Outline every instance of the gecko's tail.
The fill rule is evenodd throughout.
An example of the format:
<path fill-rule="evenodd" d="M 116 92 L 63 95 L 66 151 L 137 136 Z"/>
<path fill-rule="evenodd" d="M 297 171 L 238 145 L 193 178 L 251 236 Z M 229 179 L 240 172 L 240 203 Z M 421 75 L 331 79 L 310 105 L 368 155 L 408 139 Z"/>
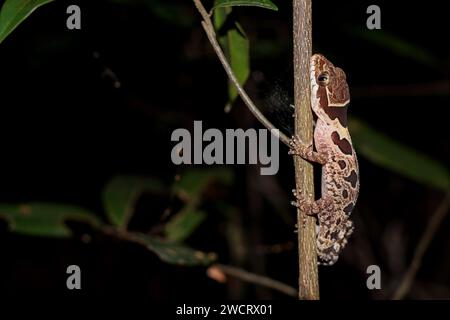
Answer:
<path fill-rule="evenodd" d="M 346 220 L 334 229 L 332 230 L 318 230 L 323 233 L 320 237 L 318 233 L 317 247 L 318 255 L 318 264 L 321 265 L 330 266 L 336 263 L 339 257 L 340 252 L 345 248 L 348 242 L 348 238 L 350 237 L 354 230 L 354 225 L 352 220 Z"/>

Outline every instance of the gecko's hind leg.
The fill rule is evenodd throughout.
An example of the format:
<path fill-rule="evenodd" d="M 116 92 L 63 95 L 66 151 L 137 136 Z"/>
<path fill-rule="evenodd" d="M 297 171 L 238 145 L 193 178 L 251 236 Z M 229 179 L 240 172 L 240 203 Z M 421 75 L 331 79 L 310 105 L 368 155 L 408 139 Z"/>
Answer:
<path fill-rule="evenodd" d="M 333 207 L 333 201 L 331 197 L 319 198 L 321 199 L 315 200 L 308 199 L 303 196 L 302 193 L 294 189 L 292 190 L 293 194 L 297 201 L 293 201 L 290 203 L 298 208 L 307 215 L 316 216 L 321 213 L 332 211 Z"/>
<path fill-rule="evenodd" d="M 293 136 L 289 143 L 290 148 L 289 153 L 289 154 L 293 155 L 297 155 L 307 160 L 312 162 L 316 162 L 323 165 L 327 162 L 327 158 L 325 154 L 323 154 L 313 151 L 313 146 L 311 145 L 307 145 L 301 142 L 299 138 L 297 136 Z"/>

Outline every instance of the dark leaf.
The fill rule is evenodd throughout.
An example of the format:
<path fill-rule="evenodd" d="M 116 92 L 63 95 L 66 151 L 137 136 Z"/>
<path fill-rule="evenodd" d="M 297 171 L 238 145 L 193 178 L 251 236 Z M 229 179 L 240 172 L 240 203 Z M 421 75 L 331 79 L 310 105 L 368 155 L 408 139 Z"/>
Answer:
<path fill-rule="evenodd" d="M 197 209 L 197 210 L 188 205 L 178 213 L 166 224 L 165 229 L 166 238 L 170 241 L 175 242 L 182 242 L 192 234 L 200 225 L 204 221 L 206 217 L 206 213 Z"/>
<path fill-rule="evenodd" d="M 231 12 L 231 8 L 220 8 L 215 11 L 214 20 L 215 28 L 223 33 L 220 37 L 219 40 L 232 69 L 240 85 L 243 86 L 247 80 L 250 72 L 249 42 L 241 25 L 235 21 L 229 20 Z M 238 94 L 234 85 L 229 80 L 228 88 L 229 92 L 228 111 L 235 100 Z M 230 21 L 231 26 L 226 26 L 224 25 Z"/>
<path fill-rule="evenodd" d="M 149 250 L 157 254 L 162 261 L 172 264 L 191 266 L 198 265 L 208 265 L 215 261 L 217 258 L 215 253 L 207 253 L 184 246 L 177 243 L 169 242 L 141 233 L 130 233 L 136 240 L 138 242 L 145 246 Z"/>
<path fill-rule="evenodd" d="M 71 235 L 70 230 L 65 223 L 67 220 L 87 223 L 93 226 L 97 226 L 101 224 L 95 215 L 91 212 L 85 209 L 75 206 L 65 204 L 51 203 L 38 203 L 18 204 L 0 204 L 0 217 L 5 219 L 8 223 L 11 231 L 23 234 L 35 236 L 56 237 L 67 237 Z"/>
<path fill-rule="evenodd" d="M 383 167 L 391 170 L 418 182 L 447 191 L 450 187 L 450 177 L 449 170 L 442 164 L 426 155 L 406 146 L 383 134 L 375 130 L 360 120 L 352 118 L 349 123 L 353 141 L 359 153 L 371 161 Z"/>
<path fill-rule="evenodd" d="M 111 223 L 116 226 L 122 229 L 126 228 L 131 217 L 132 216 L 135 204 L 139 197 L 145 192 L 151 192 L 155 193 L 162 192 L 164 189 L 161 183 L 155 179 L 135 176 L 116 176 L 106 186 L 103 192 L 103 202 L 106 213 Z"/>
<path fill-rule="evenodd" d="M 214 10 L 218 8 L 230 7 L 235 6 L 254 6 L 277 11 L 278 9 L 276 5 L 270 1 L 268 0 L 216 0 L 213 9 Z"/>

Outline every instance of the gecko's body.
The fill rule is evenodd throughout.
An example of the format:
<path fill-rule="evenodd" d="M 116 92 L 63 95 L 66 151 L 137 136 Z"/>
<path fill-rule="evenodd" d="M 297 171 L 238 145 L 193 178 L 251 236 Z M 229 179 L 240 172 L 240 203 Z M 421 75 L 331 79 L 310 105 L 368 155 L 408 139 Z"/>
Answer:
<path fill-rule="evenodd" d="M 341 69 L 336 67 L 324 57 L 316 54 L 311 59 L 311 107 L 317 118 L 314 134 L 315 152 L 312 146 L 307 146 L 301 143 L 299 139 L 294 137 L 291 142 L 291 154 L 298 155 L 307 160 L 322 164 L 322 175 L 321 198 L 316 201 L 309 200 L 303 196 L 300 189 L 294 192 L 297 200 L 294 204 L 299 207 L 301 211 L 309 215 L 318 215 L 317 250 L 320 264 L 331 265 L 337 261 L 340 252 L 345 246 L 354 228 L 352 222 L 349 217 L 358 197 L 359 189 L 359 174 L 357 158 L 353 148 L 347 125 L 347 108 L 350 101 L 350 96 L 345 74 Z"/>

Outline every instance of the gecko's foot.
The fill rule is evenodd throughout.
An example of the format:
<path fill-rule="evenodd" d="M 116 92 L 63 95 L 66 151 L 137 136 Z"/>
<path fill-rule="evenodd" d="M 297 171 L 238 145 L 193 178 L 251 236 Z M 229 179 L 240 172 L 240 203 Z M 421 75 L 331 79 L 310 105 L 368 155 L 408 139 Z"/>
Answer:
<path fill-rule="evenodd" d="M 301 189 L 292 189 L 292 193 L 295 198 L 298 199 L 302 192 Z"/>
<path fill-rule="evenodd" d="M 313 152 L 313 148 L 312 144 L 308 145 L 301 142 L 299 138 L 297 136 L 293 136 L 289 142 L 289 145 L 290 149 L 288 153 L 291 155 L 298 155 L 303 156 L 306 154 L 311 153 Z"/>
<path fill-rule="evenodd" d="M 293 190 L 293 192 L 295 192 L 296 201 L 291 201 L 291 205 L 292 205 L 300 209 L 300 211 L 308 215 L 315 215 L 318 213 L 314 213 L 313 214 L 312 209 L 313 206 L 311 201 L 306 199 L 300 194 Z"/>
<path fill-rule="evenodd" d="M 302 218 L 302 228 L 305 228 L 306 226 L 307 218 L 306 220 L 306 215 L 303 215 Z"/>
<path fill-rule="evenodd" d="M 306 226 L 306 215 L 302 215 L 301 229 L 302 228 L 303 230 Z M 299 229 L 299 224 L 297 223 L 296 222 L 295 227 L 294 233 L 298 233 L 300 228 Z"/>
<path fill-rule="evenodd" d="M 324 153 L 315 152 L 312 144 L 306 144 L 300 141 L 300 139 L 295 135 L 289 142 L 290 149 L 288 153 L 291 155 L 295 155 L 299 156 L 304 159 L 312 162 L 316 162 L 323 165 L 327 163 L 328 155 Z"/>

